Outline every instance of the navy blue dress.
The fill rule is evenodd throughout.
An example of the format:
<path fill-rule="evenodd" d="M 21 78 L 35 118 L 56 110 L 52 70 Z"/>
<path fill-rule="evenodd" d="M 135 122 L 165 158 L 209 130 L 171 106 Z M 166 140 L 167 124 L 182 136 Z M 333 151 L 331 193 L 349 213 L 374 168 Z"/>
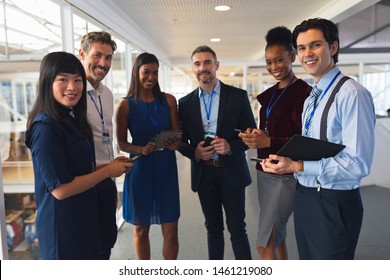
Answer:
<path fill-rule="evenodd" d="M 180 215 L 179 195 L 177 165 L 175 151 L 165 149 L 162 151 L 157 151 L 142 157 L 137 160 L 129 173 L 125 177 L 123 195 L 123 216 L 126 221 L 135 225 L 146 225 L 167 223 L 177 221 Z M 127 99 L 129 107 L 128 128 L 132 137 L 132 144 L 136 145 L 145 146 L 152 138 L 156 137 L 158 131 L 171 129 L 170 108 L 164 95 L 162 103 L 156 102 L 152 102 L 146 103 L 140 100 L 137 105 L 132 97 Z"/>
<path fill-rule="evenodd" d="M 31 149 L 35 181 L 35 198 L 37 206 L 37 216 L 36 221 L 37 233 L 40 244 L 43 259 L 100 259 L 100 242 L 98 222 L 97 194 L 94 188 L 74 196 L 58 201 L 50 192 L 61 184 L 72 182 L 75 176 L 84 175 L 91 172 L 94 159 L 93 145 L 85 137 L 66 130 L 63 125 L 43 113 L 36 115 L 30 130 L 26 133 L 26 145 Z M 63 108 L 61 112 L 73 127 L 79 130 L 76 122 L 70 115 L 70 110 Z"/>

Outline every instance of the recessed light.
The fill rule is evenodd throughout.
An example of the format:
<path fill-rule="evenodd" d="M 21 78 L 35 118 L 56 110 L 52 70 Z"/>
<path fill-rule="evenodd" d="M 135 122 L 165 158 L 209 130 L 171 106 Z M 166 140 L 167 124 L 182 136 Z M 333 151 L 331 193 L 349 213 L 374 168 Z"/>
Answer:
<path fill-rule="evenodd" d="M 218 11 L 227 11 L 231 9 L 231 7 L 226 5 L 217 5 L 219 6 L 215 6 L 214 9 Z"/>
<path fill-rule="evenodd" d="M 219 42 L 222 40 L 219 38 L 213 38 L 209 40 L 212 42 Z"/>

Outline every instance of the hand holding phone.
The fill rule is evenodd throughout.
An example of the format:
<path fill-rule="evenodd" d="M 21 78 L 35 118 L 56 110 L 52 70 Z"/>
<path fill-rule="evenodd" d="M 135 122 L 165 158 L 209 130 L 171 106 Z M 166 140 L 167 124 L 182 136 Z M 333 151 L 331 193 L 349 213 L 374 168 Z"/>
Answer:
<path fill-rule="evenodd" d="M 207 136 L 204 141 L 203 147 L 207 147 L 211 145 L 211 142 L 215 139 L 209 136 Z"/>
<path fill-rule="evenodd" d="M 137 155 L 131 158 L 129 158 L 130 163 L 131 162 L 134 162 L 142 156 L 143 155 Z"/>
<path fill-rule="evenodd" d="M 253 161 L 258 162 L 262 162 L 263 160 L 263 159 L 255 157 L 254 157 L 249 158 Z"/>

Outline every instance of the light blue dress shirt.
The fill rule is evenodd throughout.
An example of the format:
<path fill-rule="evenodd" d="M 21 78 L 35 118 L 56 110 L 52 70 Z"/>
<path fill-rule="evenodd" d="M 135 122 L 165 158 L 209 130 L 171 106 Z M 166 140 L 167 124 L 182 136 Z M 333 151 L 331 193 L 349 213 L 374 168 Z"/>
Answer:
<path fill-rule="evenodd" d="M 212 137 L 215 137 L 217 129 L 218 113 L 219 109 L 220 97 L 220 91 L 221 87 L 219 79 L 215 88 L 209 93 L 203 92 L 199 86 L 199 95 L 203 128 L 203 132 L 205 136 L 208 135 Z M 218 155 L 216 151 L 210 159 L 218 160 Z M 211 101 L 211 107 L 209 106 Z"/>
<path fill-rule="evenodd" d="M 216 87 L 212 90 L 216 92 L 214 93 L 211 101 L 211 93 L 212 92 L 208 93 L 203 92 L 201 88 L 199 86 L 199 98 L 201 110 L 201 114 L 203 126 L 203 131 L 204 133 L 208 132 L 211 133 L 215 136 L 217 128 L 217 124 L 218 114 L 220 99 L 220 91 L 221 87 L 219 79 L 216 86 Z M 211 102 L 210 119 L 209 118 L 210 124 L 208 129 L 208 120 L 206 108 L 209 110 L 210 101 Z"/>
<path fill-rule="evenodd" d="M 344 84 L 336 95 L 333 105 L 330 108 L 328 116 L 327 137 L 329 142 L 337 143 L 346 145 L 345 149 L 334 157 L 323 159 L 319 161 L 304 161 L 304 172 L 295 172 L 295 176 L 301 185 L 309 187 L 319 187 L 328 189 L 343 190 L 351 190 L 359 187 L 361 179 L 369 174 L 372 162 L 375 142 L 374 131 L 376 119 L 372 95 L 369 91 L 353 79 L 349 79 Z M 311 138 L 320 139 L 320 130 L 321 118 L 325 105 L 338 82 L 344 75 L 340 74 L 321 100 L 319 97 L 318 106 L 312 120 L 312 129 Z M 333 78 L 339 71 L 338 67 L 333 67 L 319 82 L 317 86 L 324 92 L 327 87 Z M 306 99 L 303 112 L 305 112 L 308 103 L 308 99 Z M 304 113 L 302 115 L 302 123 L 305 124 Z"/>

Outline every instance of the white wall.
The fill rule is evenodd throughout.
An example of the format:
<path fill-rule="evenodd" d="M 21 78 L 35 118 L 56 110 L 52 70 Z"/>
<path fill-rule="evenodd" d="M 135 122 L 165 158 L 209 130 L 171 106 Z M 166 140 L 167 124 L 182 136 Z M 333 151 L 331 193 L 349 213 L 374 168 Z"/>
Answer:
<path fill-rule="evenodd" d="M 376 123 L 375 132 L 375 144 L 374 157 L 370 175 L 362 180 L 362 186 L 369 185 L 375 185 L 390 188 L 390 150 L 390 118 L 378 118 Z M 364 141 L 364 139 L 361 140 Z"/>

